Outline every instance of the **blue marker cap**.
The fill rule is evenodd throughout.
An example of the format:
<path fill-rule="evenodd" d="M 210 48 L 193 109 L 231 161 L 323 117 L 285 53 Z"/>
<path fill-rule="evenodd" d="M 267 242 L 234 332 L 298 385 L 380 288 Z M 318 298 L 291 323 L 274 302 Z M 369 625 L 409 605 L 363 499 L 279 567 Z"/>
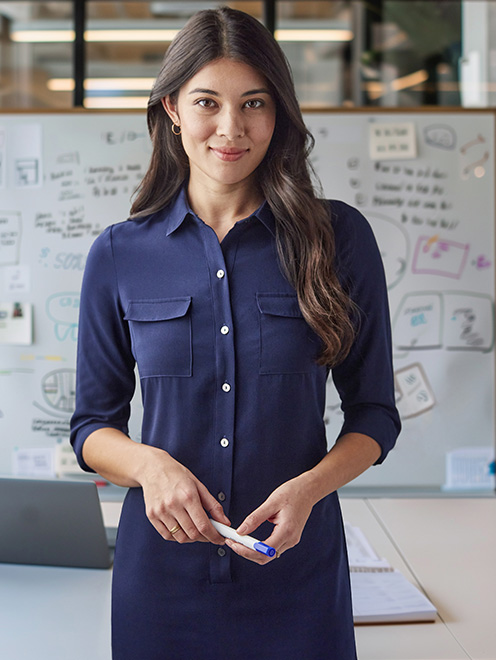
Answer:
<path fill-rule="evenodd" d="M 276 550 L 272 547 L 269 546 L 262 542 L 256 542 L 253 547 L 257 551 L 266 555 L 270 557 L 272 557 L 276 554 Z"/>

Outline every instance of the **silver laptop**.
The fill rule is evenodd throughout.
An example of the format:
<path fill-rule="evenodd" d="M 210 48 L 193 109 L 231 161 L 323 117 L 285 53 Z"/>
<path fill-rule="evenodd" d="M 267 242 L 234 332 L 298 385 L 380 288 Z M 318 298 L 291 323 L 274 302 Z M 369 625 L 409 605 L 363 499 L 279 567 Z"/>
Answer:
<path fill-rule="evenodd" d="M 109 568 L 113 563 L 103 519 L 96 484 L 91 481 L 75 481 L 4 477 L 0 479 L 0 562 L 91 568 Z"/>

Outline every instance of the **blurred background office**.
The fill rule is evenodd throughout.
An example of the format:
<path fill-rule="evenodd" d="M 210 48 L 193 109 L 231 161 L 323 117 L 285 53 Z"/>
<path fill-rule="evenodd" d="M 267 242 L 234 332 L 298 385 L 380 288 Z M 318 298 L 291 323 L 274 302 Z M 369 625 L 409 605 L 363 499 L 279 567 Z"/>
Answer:
<path fill-rule="evenodd" d="M 487 107 L 496 105 L 496 2 L 489 0 L 280 0 L 225 2 L 146 0 L 125 1 L 117 0 L 11 0 L 0 2 L 0 109 L 68 109 L 76 105 L 91 108 L 143 108 L 166 47 L 176 32 L 195 11 L 224 4 L 246 11 L 265 23 L 280 42 L 292 66 L 300 102 L 306 108 L 379 106 L 388 107 L 442 106 Z"/>

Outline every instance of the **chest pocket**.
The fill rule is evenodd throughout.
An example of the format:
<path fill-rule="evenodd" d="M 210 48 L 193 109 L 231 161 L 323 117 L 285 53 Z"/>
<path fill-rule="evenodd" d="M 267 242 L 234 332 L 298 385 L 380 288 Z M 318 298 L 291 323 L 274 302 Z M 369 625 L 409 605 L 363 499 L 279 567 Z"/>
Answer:
<path fill-rule="evenodd" d="M 191 320 L 190 313 L 191 297 L 178 297 L 174 298 L 130 302 L 124 319 L 129 322 L 133 352 L 138 365 L 140 377 L 165 376 L 192 376 Z"/>
<path fill-rule="evenodd" d="M 303 318 L 296 295 L 280 293 L 256 293 L 257 303 L 260 314 L 260 374 L 281 374 L 304 373 L 313 371 L 316 366 L 316 361 L 321 347 L 319 338 L 311 329 Z"/>

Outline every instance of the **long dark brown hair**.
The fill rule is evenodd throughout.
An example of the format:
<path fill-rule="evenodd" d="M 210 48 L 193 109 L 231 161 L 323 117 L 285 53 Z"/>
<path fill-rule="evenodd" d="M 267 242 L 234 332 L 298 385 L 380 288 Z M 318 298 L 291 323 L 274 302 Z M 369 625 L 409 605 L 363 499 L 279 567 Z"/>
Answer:
<path fill-rule="evenodd" d="M 137 192 L 131 211 L 133 218 L 149 215 L 165 207 L 183 184 L 189 173 L 189 162 L 180 140 L 171 132 L 171 120 L 162 106 L 161 99 L 168 95 L 175 101 L 181 87 L 202 68 L 209 63 L 223 57 L 246 63 L 265 76 L 276 104 L 276 126 L 267 154 L 258 168 L 258 184 L 276 219 L 276 240 L 279 257 L 285 275 L 296 290 L 302 315 L 324 342 L 319 362 L 332 367 L 349 353 L 354 336 L 353 305 L 341 287 L 334 269 L 335 245 L 328 204 L 317 197 L 313 186 L 308 156 L 315 142 L 304 124 L 296 96 L 291 72 L 285 56 L 274 38 L 256 19 L 240 11 L 224 7 L 218 9 L 200 11 L 193 16 L 175 38 L 168 49 L 148 102 L 147 118 L 153 149 L 149 168 Z"/>

